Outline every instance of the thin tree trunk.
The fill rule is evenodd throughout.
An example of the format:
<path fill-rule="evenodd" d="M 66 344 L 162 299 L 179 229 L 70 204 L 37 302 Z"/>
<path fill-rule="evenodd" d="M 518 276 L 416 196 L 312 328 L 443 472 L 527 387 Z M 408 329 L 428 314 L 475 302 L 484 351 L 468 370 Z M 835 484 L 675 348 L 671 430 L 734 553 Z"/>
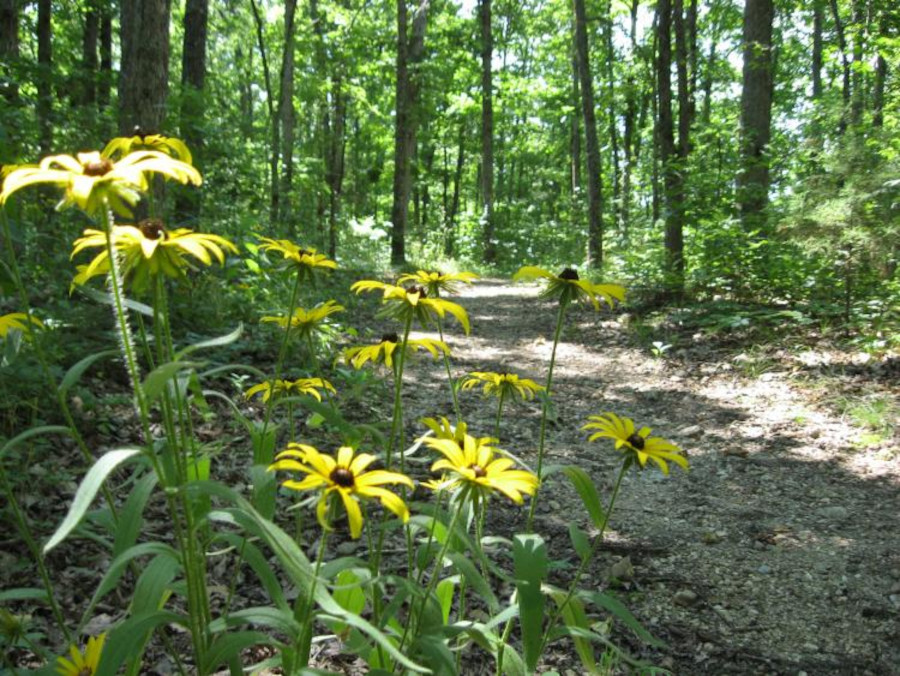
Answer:
<path fill-rule="evenodd" d="M 444 253 L 449 258 L 455 254 L 455 225 L 460 203 L 460 194 L 464 163 L 466 128 L 466 123 L 464 118 L 460 123 L 457 155 L 453 181 L 453 190 L 445 225 Z"/>
<path fill-rule="evenodd" d="M 580 119 L 579 109 L 580 105 L 580 93 L 578 67 L 578 62 L 573 45 L 572 61 L 573 75 L 573 85 L 572 90 L 573 110 L 571 116 L 571 191 L 573 199 L 577 199 L 581 187 L 582 179 L 581 175 L 582 157 Z"/>
<path fill-rule="evenodd" d="M 271 72 L 264 37 L 264 23 L 256 0 L 250 0 L 256 31 L 257 45 L 262 61 L 270 130 L 270 146 L 269 169 L 270 191 L 270 218 L 273 223 L 278 221 L 279 191 L 278 169 L 280 154 L 280 146 L 279 122 L 275 105 L 276 97 L 272 82 Z"/>
<path fill-rule="evenodd" d="M 19 0 L 0 0 L 0 95 L 8 102 L 18 101 L 18 77 L 16 71 L 16 67 L 19 57 Z"/>
<path fill-rule="evenodd" d="M 343 88 L 343 78 L 339 73 L 332 81 L 333 119 L 327 178 L 329 189 L 329 255 L 335 258 L 337 247 L 337 228 L 345 169 L 344 164 L 346 113 L 346 98 Z"/>
<path fill-rule="evenodd" d="M 392 227 L 391 240 L 391 264 L 397 266 L 405 265 L 405 239 L 411 189 L 411 161 L 416 138 L 416 121 L 414 108 L 417 98 L 417 78 L 410 71 L 421 59 L 424 48 L 424 40 L 428 7 L 430 0 L 421 0 L 412 20 L 412 35 L 408 34 L 408 13 L 405 0 L 397 0 L 398 40 L 397 44 L 396 75 L 395 160 L 394 164 L 393 197 L 391 216 Z"/>
<path fill-rule="evenodd" d="M 658 0 L 657 5 L 657 136 L 663 182 L 662 200 L 664 205 L 666 268 L 668 290 L 679 291 L 683 285 L 683 252 L 681 210 L 679 193 L 681 192 L 680 175 L 674 137 L 674 123 L 672 111 L 671 64 L 671 41 L 673 12 L 676 16 L 676 24 L 682 24 L 680 15 L 681 1 L 677 0 L 674 13 L 669 0 Z M 679 76 L 679 86 L 684 80 Z"/>
<path fill-rule="evenodd" d="M 165 116 L 168 93 L 170 0 L 121 0 L 121 65 L 119 81 L 119 132 L 123 135 L 133 135 L 136 129 L 143 134 L 159 133 Z"/>
<path fill-rule="evenodd" d="M 98 45 L 100 25 L 100 17 L 95 2 L 89 2 L 85 8 L 84 17 L 85 24 L 82 37 L 81 82 L 81 88 L 80 105 L 95 105 L 97 96 L 98 58 Z"/>
<path fill-rule="evenodd" d="M 484 243 L 483 258 L 484 262 L 489 264 L 496 261 L 494 209 L 493 101 L 492 69 L 493 47 L 492 24 L 492 0 L 480 0 L 481 50 L 482 135 L 482 172 L 481 170 L 483 207 L 482 214 Z"/>
<path fill-rule="evenodd" d="M 874 127 L 882 127 L 884 120 L 883 112 L 884 108 L 885 88 L 888 72 L 888 66 L 885 54 L 886 47 L 879 45 L 876 60 L 872 99 L 872 123 Z M 888 8 L 882 7 L 879 25 L 879 37 L 883 39 L 888 38 Z"/>
<path fill-rule="evenodd" d="M 851 67 L 851 90 L 850 125 L 857 128 L 862 122 L 864 107 L 864 101 L 863 70 L 865 66 L 863 62 L 863 56 L 865 29 L 865 7 L 864 0 L 853 0 L 852 4 L 853 40 L 853 61 Z"/>
<path fill-rule="evenodd" d="M 765 211 L 768 204 L 769 176 L 769 161 L 766 153 L 771 133 L 771 116 L 773 84 L 772 33 L 774 17 L 774 0 L 747 0 L 744 15 L 744 49 L 743 86 L 741 102 L 741 155 L 742 165 L 737 184 L 737 194 L 742 224 L 746 233 L 759 231 L 765 225 Z"/>
<path fill-rule="evenodd" d="M 53 129 L 51 117 L 53 100 L 52 89 L 52 25 L 51 21 L 52 9 L 51 0 L 38 0 L 38 11 L 37 22 L 38 44 L 37 99 L 37 112 L 39 131 L 39 145 L 42 156 L 51 153 L 53 138 Z"/>
<path fill-rule="evenodd" d="M 612 187 L 612 205 L 613 223 L 621 229 L 622 225 L 621 214 L 622 210 L 621 201 L 621 179 L 619 163 L 619 140 L 615 94 L 615 84 L 616 76 L 614 66 L 615 52 L 613 38 L 612 0 L 609 0 L 606 7 L 606 15 L 604 19 L 604 33 L 606 50 L 606 56 L 608 115 L 608 134 L 611 147 L 612 173 L 611 181 Z"/>
<path fill-rule="evenodd" d="M 295 125 L 296 115 L 293 100 L 294 93 L 295 31 L 296 0 L 286 0 L 285 9 L 284 49 L 280 77 L 280 86 L 278 110 L 278 124 L 280 128 L 281 184 L 278 194 L 278 201 L 275 207 L 279 222 L 289 223 L 292 219 L 293 158 Z"/>
<path fill-rule="evenodd" d="M 823 27 L 824 17 L 823 0 L 813 0 L 813 25 L 812 68 L 812 98 L 816 100 L 820 99 L 823 91 L 822 78 L 823 56 Z"/>
<path fill-rule="evenodd" d="M 602 190 L 602 171 L 594 108 L 593 82 L 590 69 L 585 6 L 584 0 L 574 0 L 576 52 L 578 61 L 581 92 L 582 112 L 584 120 L 588 178 L 588 207 L 589 219 L 588 234 L 587 265 L 596 267 L 602 265 L 603 255 Z"/>
<path fill-rule="evenodd" d="M 203 130 L 204 126 L 206 62 L 208 15 L 208 0 L 187 0 L 185 8 L 182 62 L 182 87 L 180 117 L 180 126 L 182 139 L 192 151 L 196 165 L 202 168 Z M 196 220 L 200 212 L 201 191 L 191 190 L 181 190 L 177 192 L 176 211 L 182 219 Z"/>
<path fill-rule="evenodd" d="M 843 78 L 842 79 L 842 97 L 845 109 L 839 125 L 839 133 L 843 133 L 847 126 L 847 114 L 849 111 L 851 96 L 851 81 L 850 64 L 847 53 L 847 45 L 843 23 L 841 19 L 837 0 L 831 0 L 830 4 L 840 51 Z"/>
<path fill-rule="evenodd" d="M 97 91 L 97 98 L 98 108 L 102 111 L 109 105 L 113 80 L 112 61 L 112 13 L 108 1 L 104 0 L 101 9 L 100 31 L 99 40 L 100 72 Z"/>

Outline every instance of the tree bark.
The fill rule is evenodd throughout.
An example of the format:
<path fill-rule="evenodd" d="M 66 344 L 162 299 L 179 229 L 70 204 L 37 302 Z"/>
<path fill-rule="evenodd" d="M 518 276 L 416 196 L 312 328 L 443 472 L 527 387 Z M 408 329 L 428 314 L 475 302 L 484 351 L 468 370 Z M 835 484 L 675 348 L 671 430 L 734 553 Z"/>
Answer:
<path fill-rule="evenodd" d="M 672 61 L 671 44 L 673 13 L 676 17 L 676 24 L 683 25 L 680 15 L 681 1 L 676 0 L 676 8 L 674 12 L 669 0 L 658 0 L 657 5 L 657 57 L 656 68 L 657 90 L 657 139 L 662 177 L 662 209 L 665 226 L 664 241 L 666 256 L 667 287 L 671 290 L 680 290 L 683 285 L 683 227 L 681 215 L 683 197 L 674 136 L 674 123 L 672 109 L 671 67 Z M 684 80 L 681 76 L 681 50 L 678 50 L 679 82 L 679 91 Z M 683 42 L 683 33 L 679 42 Z"/>
<path fill-rule="evenodd" d="M 460 202 L 460 193 L 464 163 L 466 128 L 466 123 L 464 118 L 460 123 L 457 149 L 457 155 L 453 180 L 452 196 L 447 214 L 445 226 L 444 253 L 448 258 L 453 256 L 455 252 L 455 224 Z"/>
<path fill-rule="evenodd" d="M 836 0 L 831 0 L 830 4 L 835 25 L 835 29 L 841 54 L 842 76 L 842 97 L 845 109 L 844 114 L 842 114 L 839 126 L 839 133 L 843 133 L 847 126 L 847 114 L 849 111 L 851 96 L 851 81 L 850 64 L 847 54 L 847 47 L 844 26 L 840 16 L 839 8 Z"/>
<path fill-rule="evenodd" d="M 264 23 L 256 0 L 250 0 L 256 30 L 257 46 L 261 56 L 266 94 L 266 101 L 268 112 L 270 128 L 270 139 L 269 175 L 270 185 L 270 220 L 274 223 L 278 221 L 279 199 L 279 188 L 278 171 L 280 152 L 280 137 L 279 130 L 280 126 L 275 104 L 276 96 L 273 85 L 264 35 Z"/>
<path fill-rule="evenodd" d="M 874 127 L 882 127 L 884 120 L 883 112 L 884 108 L 885 88 L 888 72 L 888 66 L 884 46 L 879 45 L 875 67 L 875 75 L 873 87 L 872 104 L 872 123 Z M 882 38 L 888 38 L 888 11 L 887 7 L 882 7 L 879 25 L 879 36 Z"/>
<path fill-rule="evenodd" d="M 427 15 L 430 0 L 421 0 L 413 18 L 411 36 L 408 32 L 409 18 L 405 0 L 397 0 L 397 17 L 398 33 L 396 67 L 396 101 L 393 196 L 391 215 L 392 230 L 391 237 L 391 264 L 397 266 L 405 265 L 405 237 L 411 189 L 411 161 L 416 138 L 416 119 L 414 110 L 418 92 L 418 76 L 409 70 L 422 59 Z"/>
<path fill-rule="evenodd" d="M 278 200 L 274 208 L 280 223 L 289 223 L 292 219 L 292 204 L 294 135 L 296 123 L 296 113 L 293 101 L 295 84 L 295 28 L 296 0 L 286 0 L 285 7 L 284 50 L 282 58 L 277 123 L 280 127 L 281 185 L 277 193 Z"/>
<path fill-rule="evenodd" d="M 101 7 L 101 12 L 99 42 L 100 72 L 97 89 L 97 99 L 98 107 L 101 111 L 106 108 L 110 102 L 113 79 L 112 64 L 112 11 L 108 2 L 104 1 Z"/>
<path fill-rule="evenodd" d="M 37 22 L 38 44 L 37 99 L 37 114 L 39 130 L 39 145 L 42 156 L 51 153 L 53 138 L 53 129 L 51 117 L 53 100 L 52 89 L 52 25 L 51 21 L 52 9 L 51 0 L 38 0 L 38 11 Z"/>
<path fill-rule="evenodd" d="M 82 38 L 81 80 L 80 105 L 91 105 L 96 104 L 98 76 L 98 46 L 100 27 L 100 16 L 95 2 L 88 2 L 84 12 L 84 28 Z"/>
<path fill-rule="evenodd" d="M 121 66 L 119 80 L 119 131 L 121 135 L 133 135 L 136 129 L 143 134 L 160 133 L 165 116 L 168 93 L 170 0 L 122 0 L 120 25 L 121 37 Z"/>
<path fill-rule="evenodd" d="M 18 28 L 19 16 L 19 0 L 0 0 L 0 95 L 8 102 L 18 101 L 18 77 L 16 71 L 16 67 L 19 57 L 19 32 Z"/>
<path fill-rule="evenodd" d="M 823 0 L 813 0 L 813 20 L 812 73 L 812 97 L 815 101 L 821 98 L 823 90 L 822 81 L 823 53 L 823 25 L 824 19 Z"/>
<path fill-rule="evenodd" d="M 585 5 L 584 0 L 574 0 L 575 20 L 575 37 L 581 93 L 582 112 L 584 120 L 588 179 L 588 211 L 589 217 L 587 258 L 586 262 L 589 267 L 601 266 L 603 258 L 602 188 L 602 171 L 596 125 L 592 77 L 590 70 Z"/>
<path fill-rule="evenodd" d="M 745 8 L 743 38 L 744 44 L 743 85 L 741 101 L 741 168 L 737 183 L 737 195 L 741 220 L 745 232 L 750 233 L 760 230 L 765 225 L 765 211 L 768 204 L 769 178 L 769 161 L 766 153 L 771 133 L 771 116 L 773 85 L 772 33 L 774 17 L 774 0 L 747 0 Z"/>
<path fill-rule="evenodd" d="M 606 52 L 606 56 L 608 116 L 608 134 L 611 147 L 612 173 L 611 181 L 612 187 L 612 208 L 613 222 L 617 227 L 622 228 L 621 181 L 619 162 L 619 140 L 615 94 L 615 86 L 616 76 L 614 67 L 615 51 L 613 39 L 613 15 L 612 0 L 608 0 L 604 20 L 604 32 Z"/>
<path fill-rule="evenodd" d="M 202 167 L 203 135 L 205 107 L 205 91 L 208 12 L 208 0 L 186 0 L 185 12 L 182 63 L 182 92 L 180 116 L 180 127 L 182 139 L 192 152 L 196 166 Z M 194 220 L 199 216 L 200 208 L 201 191 L 193 190 L 178 191 L 176 202 L 176 212 L 183 218 Z"/>
<path fill-rule="evenodd" d="M 864 107 L 864 100 L 863 71 L 864 67 L 863 58 L 865 27 L 865 7 L 864 0 L 853 0 L 852 4 L 853 42 L 852 54 L 853 58 L 851 69 L 851 86 L 850 125 L 857 128 L 862 122 Z"/>
<path fill-rule="evenodd" d="M 483 256 L 484 262 L 490 264 L 496 261 L 496 251 L 494 213 L 494 179 L 492 71 L 493 46 L 492 25 L 492 0 L 480 0 L 481 54 L 482 125 L 481 129 L 482 151 L 482 214 L 484 245 Z"/>
<path fill-rule="evenodd" d="M 572 96 L 573 110 L 571 117 L 571 194 L 576 202 L 582 183 L 581 171 L 582 161 L 581 132 L 579 119 L 581 115 L 579 111 L 580 105 L 580 95 L 578 61 L 573 44 L 572 60 L 573 76 Z"/>

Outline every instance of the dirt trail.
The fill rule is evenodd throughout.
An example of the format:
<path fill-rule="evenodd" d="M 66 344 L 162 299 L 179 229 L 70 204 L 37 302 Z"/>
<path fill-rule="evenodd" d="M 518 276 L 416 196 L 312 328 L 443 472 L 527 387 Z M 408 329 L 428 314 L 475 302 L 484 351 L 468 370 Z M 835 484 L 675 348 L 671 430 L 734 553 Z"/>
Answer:
<path fill-rule="evenodd" d="M 613 629 L 616 639 L 636 654 L 681 675 L 722 674 L 900 674 L 900 462 L 897 454 L 878 457 L 854 444 L 859 433 L 820 409 L 782 373 L 768 373 L 755 380 L 743 379 L 711 362 L 689 367 L 655 357 L 633 345 L 622 316 L 573 307 L 558 352 L 553 394 L 559 419 L 548 428 L 548 463 L 579 463 L 597 480 L 602 495 L 609 496 L 619 458 L 608 443 L 587 444 L 579 428 L 589 415 L 609 410 L 625 415 L 682 445 L 692 465 L 687 474 L 674 467 L 668 479 L 655 470 L 628 474 L 603 552 L 590 573 L 595 588 L 613 591 L 655 635 L 667 642 L 668 648 L 647 650 L 622 627 Z M 469 310 L 473 336 L 449 335 L 456 377 L 470 370 L 510 370 L 543 383 L 550 355 L 556 305 L 536 299 L 538 288 L 483 280 L 456 299 Z M 572 559 L 567 527 L 572 519 L 588 529 L 579 501 L 561 478 L 546 485 L 537 529 L 549 540 L 553 556 Z M 533 461 L 541 411 L 535 403 L 509 410 L 503 430 L 503 446 Z M 491 433 L 494 405 L 472 393 L 461 394 L 463 416 L 476 434 Z M 445 398 L 429 385 L 427 364 L 420 360 L 409 374 L 422 385 L 411 401 L 414 413 L 451 413 L 434 407 Z M 520 514 L 500 509 L 493 517 L 496 528 L 521 529 Z M 580 670 L 572 656 L 549 655 L 546 668 Z M 620 581 L 611 580 L 609 568 L 615 564 Z M 433 383 L 442 371 L 435 367 Z"/>

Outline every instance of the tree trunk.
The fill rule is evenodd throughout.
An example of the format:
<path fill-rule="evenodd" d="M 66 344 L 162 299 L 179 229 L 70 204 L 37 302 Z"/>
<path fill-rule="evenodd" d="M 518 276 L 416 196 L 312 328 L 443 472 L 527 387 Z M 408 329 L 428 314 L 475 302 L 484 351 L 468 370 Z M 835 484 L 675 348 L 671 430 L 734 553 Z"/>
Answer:
<path fill-rule="evenodd" d="M 286 0 L 285 7 L 284 49 L 280 77 L 280 87 L 277 119 L 280 126 L 281 186 L 278 192 L 278 201 L 275 209 L 280 223 L 289 223 L 292 219 L 293 157 L 296 117 L 293 99 L 294 94 L 295 30 L 296 0 Z"/>
<path fill-rule="evenodd" d="M 769 180 L 769 161 L 766 154 L 771 132 L 771 116 L 773 85 L 772 35 L 774 16 L 774 0 L 747 0 L 744 13 L 743 84 L 741 103 L 741 168 L 737 183 L 737 196 L 741 220 L 745 232 L 749 233 L 760 230 L 765 225 L 765 212 L 768 202 Z"/>
<path fill-rule="evenodd" d="M 331 135 L 327 174 L 329 193 L 329 254 L 333 259 L 336 255 L 338 219 L 340 211 L 340 204 L 344 175 L 345 130 L 346 126 L 346 96 L 343 90 L 343 77 L 339 74 L 332 79 L 333 123 L 331 129 Z"/>
<path fill-rule="evenodd" d="M 668 0 L 658 0 L 657 5 L 657 59 L 656 68 L 657 90 L 657 143 L 659 150 L 663 186 L 662 197 L 665 232 L 664 240 L 666 256 L 667 287 L 672 291 L 679 291 L 683 285 L 683 224 L 681 218 L 683 194 L 674 137 L 674 123 L 672 110 L 671 65 L 672 61 L 671 42 L 673 12 L 676 17 L 676 25 L 683 27 L 683 19 L 681 15 L 681 0 L 676 0 L 675 12 Z M 681 58 L 683 50 L 679 49 L 677 54 L 679 70 L 679 94 L 684 80 L 681 76 Z M 683 31 L 678 42 L 683 42 Z"/>
<path fill-rule="evenodd" d="M 602 264 L 603 256 L 602 192 L 601 184 L 602 173 L 594 105 L 593 84 L 590 70 L 585 5 L 584 0 L 574 0 L 576 53 L 578 61 L 581 92 L 582 112 L 584 120 L 588 178 L 588 210 L 589 216 L 587 262 L 587 266 L 598 266 Z"/>
<path fill-rule="evenodd" d="M 577 198 L 581 187 L 582 180 L 581 175 L 582 157 L 580 119 L 579 109 L 580 105 L 580 93 L 578 67 L 578 62 L 573 45 L 572 61 L 573 75 L 572 99 L 573 103 L 573 110 L 571 116 L 571 193 L 573 197 L 573 201 L 577 202 Z"/>
<path fill-rule="evenodd" d="M 101 111 L 106 108 L 110 102 L 113 79 L 112 62 L 112 11 L 108 2 L 104 1 L 101 8 L 100 32 L 99 39 L 100 73 L 97 90 L 97 99 L 98 107 Z"/>
<path fill-rule="evenodd" d="M 842 114 L 839 126 L 839 133 L 843 133 L 847 125 L 847 114 L 849 111 L 851 95 L 851 80 L 850 65 L 847 54 L 847 45 L 843 23 L 841 19 L 837 0 L 831 0 L 830 4 L 835 25 L 835 30 L 841 55 L 842 72 L 843 76 L 842 81 L 842 97 L 845 109 L 844 114 Z"/>
<path fill-rule="evenodd" d="M 857 128 L 862 122 L 864 106 L 863 70 L 866 66 L 863 62 L 863 55 L 865 28 L 865 7 L 864 0 L 853 0 L 852 4 L 853 42 L 853 61 L 851 67 L 851 88 L 850 125 Z"/>
<path fill-rule="evenodd" d="M 445 226 L 444 253 L 448 258 L 453 256 L 455 252 L 455 222 L 459 209 L 461 184 L 464 165 L 464 157 L 466 130 L 466 123 L 464 118 L 460 123 L 458 142 L 458 148 L 453 183 L 452 196 L 447 214 Z"/>
<path fill-rule="evenodd" d="M 880 43 L 878 50 L 875 67 L 875 74 L 872 99 L 872 113 L 873 111 L 872 123 L 874 127 L 883 127 L 883 116 L 885 87 L 888 71 L 888 66 L 885 54 L 886 47 Z M 879 37 L 883 39 L 888 39 L 888 9 L 884 6 L 881 10 L 881 15 L 879 25 Z"/>
<path fill-rule="evenodd" d="M 137 128 L 141 134 L 160 133 L 165 116 L 168 92 L 170 0 L 122 0 L 120 25 L 121 35 L 121 64 L 119 80 L 119 131 L 121 135 L 133 135 Z"/>
<path fill-rule="evenodd" d="M 19 0 L 0 0 L 0 94 L 8 103 L 18 100 L 18 89 L 16 67 L 19 56 L 19 33 L 18 29 L 19 15 Z"/>
<path fill-rule="evenodd" d="M 412 36 L 408 34 L 408 13 L 405 0 L 397 0 L 398 36 L 396 66 L 396 102 L 393 198 L 391 214 L 392 229 L 391 238 L 391 264 L 397 266 L 405 265 L 405 238 L 411 188 L 411 162 L 416 136 L 415 104 L 417 99 L 418 77 L 409 71 L 422 59 L 428 6 L 431 0 L 421 0 L 412 20 Z"/>
<path fill-rule="evenodd" d="M 496 256 L 495 228 L 493 207 L 494 197 L 493 113 L 492 59 L 493 55 L 492 14 L 492 0 L 480 0 L 481 54 L 482 125 L 481 129 L 482 151 L 482 214 L 484 245 L 483 261 L 489 264 L 495 262 Z"/>
<path fill-rule="evenodd" d="M 823 90 L 822 79 L 823 55 L 823 25 L 824 19 L 823 0 L 813 0 L 813 21 L 812 72 L 812 97 L 815 101 L 821 98 Z"/>
<path fill-rule="evenodd" d="M 611 146 L 612 172 L 611 182 L 612 186 L 612 204 L 613 222 L 617 227 L 622 228 L 621 182 L 619 159 L 619 143 L 615 94 L 615 84 L 616 76 L 614 68 L 615 49 L 613 39 L 613 15 L 612 0 L 609 0 L 606 7 L 604 22 L 604 34 L 606 46 L 606 56 L 608 115 L 608 133 Z"/>
<path fill-rule="evenodd" d="M 280 126 L 275 104 L 276 96 L 273 85 L 264 35 L 264 23 L 256 0 L 250 0 L 251 7 L 256 31 L 257 45 L 261 56 L 266 94 L 266 99 L 270 128 L 270 146 L 269 169 L 270 191 L 270 219 L 273 223 L 277 223 L 279 212 L 279 187 L 278 172 L 280 153 Z"/>
<path fill-rule="evenodd" d="M 82 37 L 81 86 L 79 105 L 92 105 L 96 103 L 97 93 L 98 65 L 98 46 L 100 23 L 100 16 L 95 2 L 89 2 L 85 8 L 84 17 L 84 29 Z"/>
<path fill-rule="evenodd" d="M 37 22 L 38 44 L 37 99 L 37 114 L 39 130 L 39 145 L 41 154 L 46 155 L 51 152 L 53 139 L 53 130 L 51 117 L 53 100 L 52 89 L 52 25 L 51 21 L 52 5 L 51 0 L 38 0 L 38 11 Z"/>
<path fill-rule="evenodd" d="M 182 92 L 180 116 L 180 126 L 182 139 L 193 153 L 196 166 L 202 167 L 203 133 L 204 129 L 206 60 L 208 20 L 208 0 L 186 0 L 185 12 L 182 63 Z M 183 218 L 194 220 L 199 216 L 201 191 L 193 190 L 178 191 L 176 202 L 176 212 Z"/>

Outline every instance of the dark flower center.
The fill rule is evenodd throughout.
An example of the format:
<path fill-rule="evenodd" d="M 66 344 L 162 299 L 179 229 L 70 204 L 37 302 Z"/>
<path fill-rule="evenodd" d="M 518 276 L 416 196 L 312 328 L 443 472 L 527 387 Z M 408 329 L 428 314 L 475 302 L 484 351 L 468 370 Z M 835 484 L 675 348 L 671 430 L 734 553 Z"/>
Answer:
<path fill-rule="evenodd" d="M 397 333 L 389 333 L 382 336 L 381 342 L 391 343 L 396 344 L 400 342 L 399 337 Z"/>
<path fill-rule="evenodd" d="M 157 219 L 146 219 L 139 222 L 138 226 L 137 226 L 145 238 L 153 240 L 161 239 L 165 233 L 165 229 L 161 220 Z"/>
<path fill-rule="evenodd" d="M 642 436 L 637 433 L 634 433 L 627 438 L 627 442 L 633 447 L 639 451 L 644 449 L 645 445 L 645 440 Z"/>
<path fill-rule="evenodd" d="M 108 173 L 112 170 L 114 166 L 112 161 L 108 159 L 103 159 L 90 162 L 83 167 L 83 174 L 87 176 L 99 177 Z"/>
<path fill-rule="evenodd" d="M 93 672 L 93 669 L 89 666 L 85 666 L 78 672 L 76 676 L 92 676 Z"/>
<path fill-rule="evenodd" d="M 484 468 L 477 464 L 473 464 L 468 468 L 472 470 L 476 478 L 482 478 L 486 476 L 486 472 Z"/>
<path fill-rule="evenodd" d="M 147 137 L 155 135 L 156 133 L 152 131 L 146 131 L 142 129 L 139 125 L 135 125 L 133 132 L 133 135 L 139 137 L 142 142 L 146 141 Z"/>
<path fill-rule="evenodd" d="M 406 291 L 407 294 L 410 295 L 417 293 L 419 294 L 420 298 L 427 298 L 427 290 L 422 286 L 418 286 L 414 285 L 407 288 Z"/>
<path fill-rule="evenodd" d="M 350 488 L 354 486 L 354 477 L 352 472 L 348 468 L 337 467 L 330 473 L 330 479 L 339 486 L 346 488 Z"/>
<path fill-rule="evenodd" d="M 565 268 L 559 275 L 559 279 L 575 281 L 579 280 L 579 276 L 576 270 L 569 268 Z"/>

